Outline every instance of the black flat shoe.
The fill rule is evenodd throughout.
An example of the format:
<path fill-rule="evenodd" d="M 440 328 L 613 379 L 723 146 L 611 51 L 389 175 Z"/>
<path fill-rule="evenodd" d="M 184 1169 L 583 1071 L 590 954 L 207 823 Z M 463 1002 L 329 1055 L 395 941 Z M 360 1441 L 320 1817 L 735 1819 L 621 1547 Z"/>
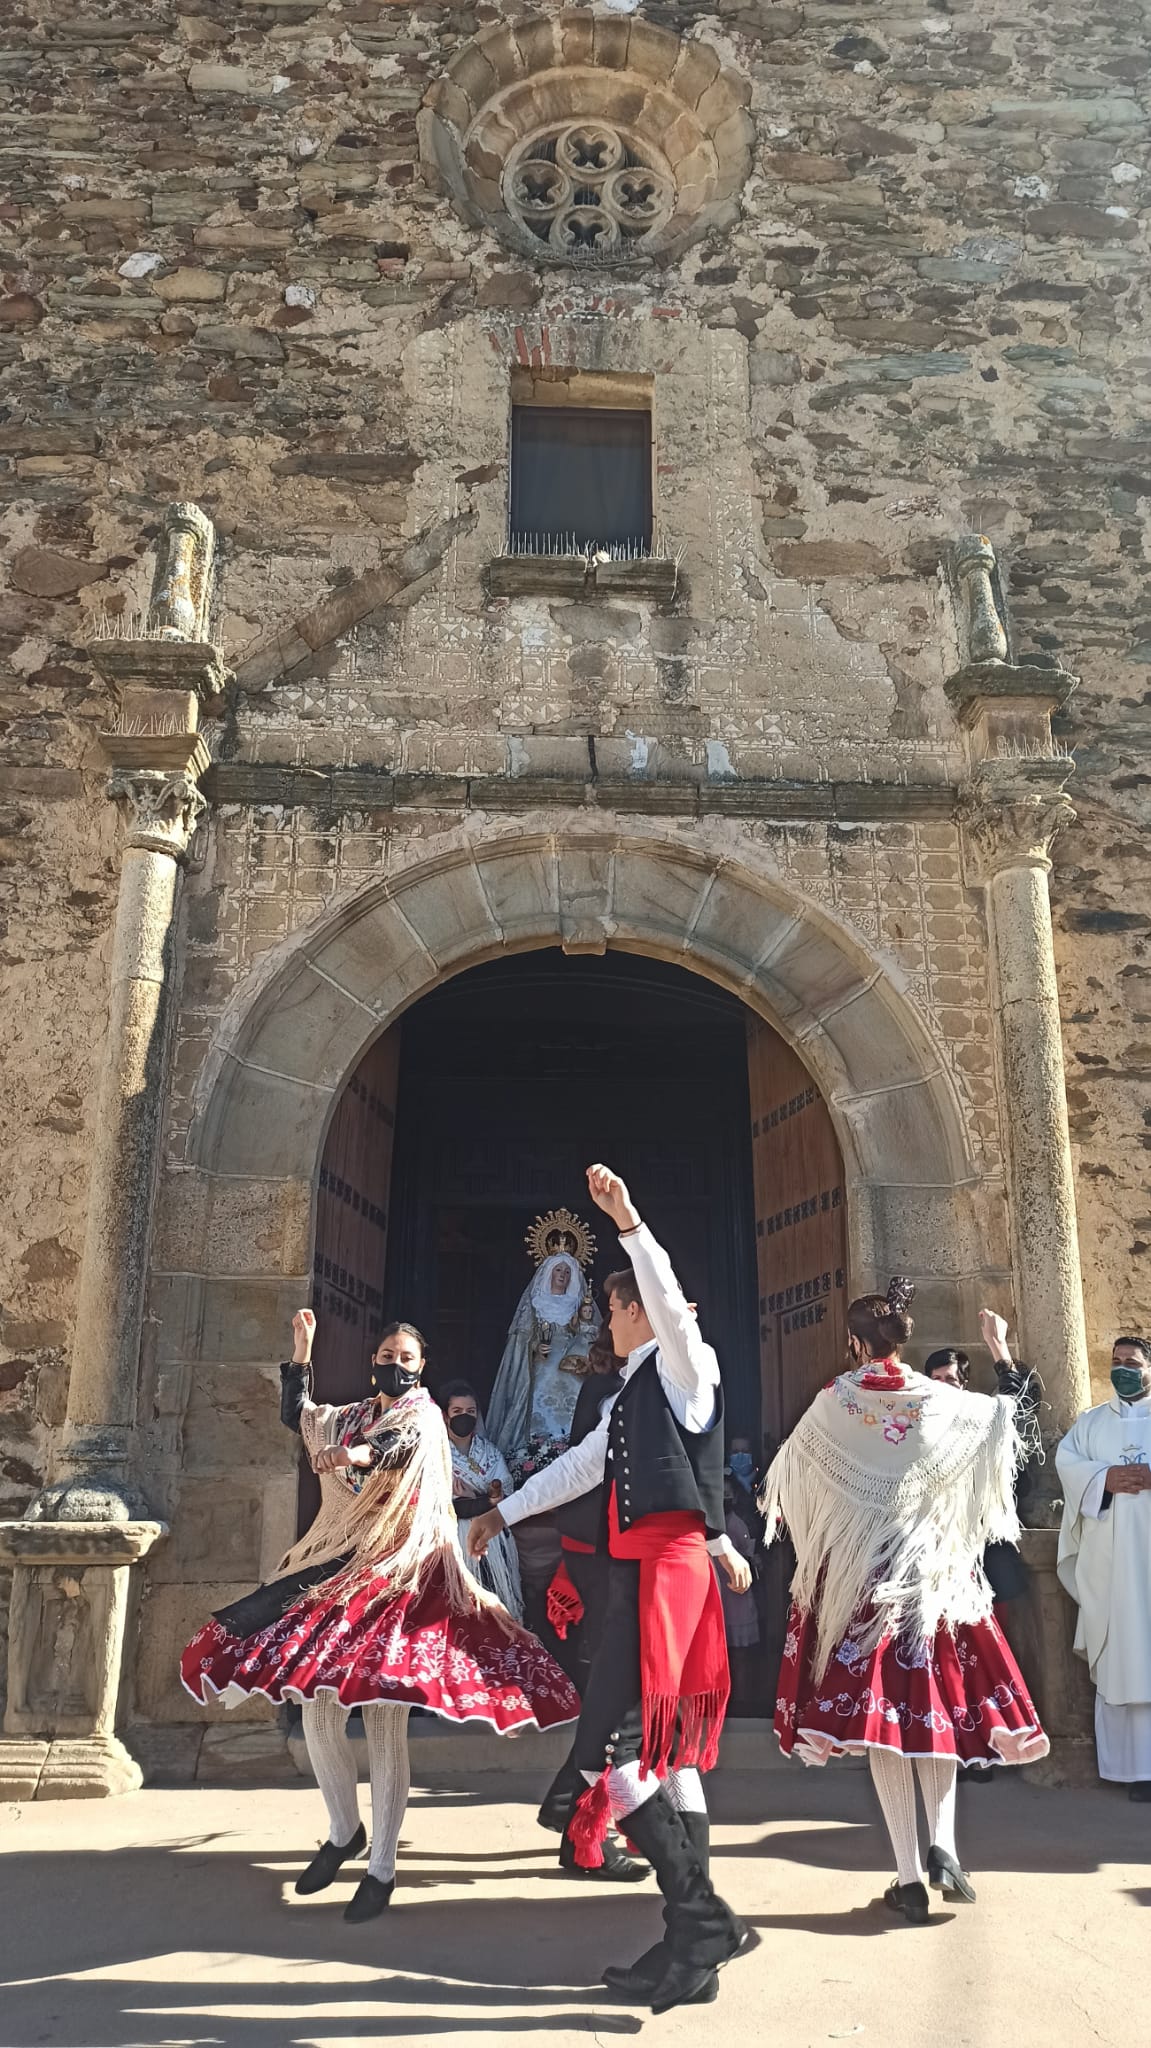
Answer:
<path fill-rule="evenodd" d="M 968 1875 L 948 1852 L 934 1846 L 929 1850 L 927 1865 L 930 1886 L 952 1899 L 975 1902 L 976 1893 Z"/>
<path fill-rule="evenodd" d="M 332 1884 L 344 1862 L 362 1854 L 367 1846 L 366 1832 L 362 1822 L 350 1841 L 342 1847 L 329 1841 L 322 1846 L 294 1885 L 295 1894 L 303 1896 L 318 1893 Z"/>
<path fill-rule="evenodd" d="M 602 1845 L 604 1863 L 598 1868 L 585 1868 L 576 1861 L 575 1849 L 569 1835 L 565 1834 L 559 1856 L 560 1867 L 567 1875 L 583 1880 L 631 1883 L 640 1882 L 649 1875 L 649 1865 L 628 1854 L 609 1836 Z"/>
<path fill-rule="evenodd" d="M 902 1916 L 912 1925 L 928 1924 L 929 1916 L 929 1896 L 926 1886 L 919 1881 L 904 1885 L 895 1880 L 883 1894 L 883 1902 L 890 1911 Z"/>
<path fill-rule="evenodd" d="M 963 1766 L 959 1774 L 961 1783 L 986 1784 L 992 1782 L 995 1776 L 995 1767 L 989 1764 L 976 1763 Z"/>
<path fill-rule="evenodd" d="M 665 1942 L 661 1940 L 655 1944 L 630 1966 L 609 1966 L 604 1970 L 602 1981 L 606 1987 L 629 1998 L 644 1999 L 654 1992 L 665 1973 L 669 1958 Z"/>
<path fill-rule="evenodd" d="M 378 1916 L 389 1905 L 395 1886 L 395 1879 L 385 1883 L 368 1874 L 361 1880 L 354 1895 L 344 1910 L 343 1919 L 350 1923 L 366 1922 Z"/>
<path fill-rule="evenodd" d="M 1151 1781 L 1141 1781 L 1130 1784 L 1128 1794 L 1129 1800 L 1134 1803 L 1151 1803 Z"/>

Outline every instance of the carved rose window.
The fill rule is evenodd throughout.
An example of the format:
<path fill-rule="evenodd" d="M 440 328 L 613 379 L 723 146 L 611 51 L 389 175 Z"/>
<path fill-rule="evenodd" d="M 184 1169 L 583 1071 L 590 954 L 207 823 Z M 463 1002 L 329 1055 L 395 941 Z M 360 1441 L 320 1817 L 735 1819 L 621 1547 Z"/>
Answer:
<path fill-rule="evenodd" d="M 520 143 L 503 169 L 503 197 L 509 216 L 554 258 L 572 261 L 602 259 L 618 261 L 644 254 L 646 240 L 666 224 L 674 209 L 676 193 L 672 172 L 649 145 L 638 146 L 613 126 L 598 120 L 568 123 L 537 132 Z"/>

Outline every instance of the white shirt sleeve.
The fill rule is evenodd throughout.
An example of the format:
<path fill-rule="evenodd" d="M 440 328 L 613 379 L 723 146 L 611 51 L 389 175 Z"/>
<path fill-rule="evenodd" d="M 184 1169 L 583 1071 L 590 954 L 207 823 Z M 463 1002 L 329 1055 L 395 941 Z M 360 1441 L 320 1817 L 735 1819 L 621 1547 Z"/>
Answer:
<path fill-rule="evenodd" d="M 499 1512 L 507 1527 L 562 1505 L 595 1489 L 604 1480 L 608 1449 L 610 1404 L 605 1409 L 597 1426 L 580 1444 L 571 1448 L 499 1503 Z"/>
<path fill-rule="evenodd" d="M 1098 1520 L 1105 1510 L 1103 1497 L 1106 1490 L 1105 1483 L 1109 1467 L 1101 1467 L 1085 1488 L 1080 1505 L 1080 1514 Z"/>
<path fill-rule="evenodd" d="M 705 1434 L 715 1425 L 720 1374 L 716 1352 L 703 1338 L 666 1253 L 643 1222 L 636 1229 L 621 1236 L 621 1242 L 632 1263 L 645 1312 L 658 1341 L 660 1380 L 678 1422 L 692 1433 Z"/>
<path fill-rule="evenodd" d="M 738 1559 L 739 1553 L 726 1533 L 708 1541 L 707 1550 L 713 1557 L 718 1558 L 725 1556 Z"/>

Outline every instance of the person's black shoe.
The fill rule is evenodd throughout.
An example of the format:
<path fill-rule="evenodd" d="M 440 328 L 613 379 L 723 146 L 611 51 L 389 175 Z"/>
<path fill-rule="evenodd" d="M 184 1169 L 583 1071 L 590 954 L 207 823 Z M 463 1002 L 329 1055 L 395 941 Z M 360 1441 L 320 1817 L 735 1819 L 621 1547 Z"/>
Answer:
<path fill-rule="evenodd" d="M 927 1870 L 930 1886 L 950 1898 L 971 1902 L 975 1901 L 976 1893 L 968 1875 L 948 1852 L 932 1845 L 928 1855 Z"/>
<path fill-rule="evenodd" d="M 995 1776 L 995 1767 L 990 1764 L 976 1763 L 963 1766 L 959 1774 L 961 1783 L 986 1784 L 992 1782 Z"/>
<path fill-rule="evenodd" d="M 297 1895 L 305 1896 L 318 1893 L 332 1884 L 344 1862 L 362 1854 L 367 1846 L 366 1832 L 362 1822 L 350 1841 L 342 1847 L 329 1841 L 324 1844 L 295 1883 L 294 1890 Z"/>
<path fill-rule="evenodd" d="M 570 1835 L 565 1832 L 559 1855 L 560 1868 L 567 1874 L 584 1880 L 635 1883 L 643 1880 L 649 1873 L 647 1864 L 627 1854 L 617 1841 L 608 1835 L 602 1843 L 603 1864 L 596 1868 L 586 1868 L 578 1864 Z"/>
<path fill-rule="evenodd" d="M 395 1886 L 395 1879 L 384 1883 L 367 1873 L 361 1880 L 354 1895 L 344 1910 L 343 1919 L 350 1923 L 361 1923 L 375 1918 L 389 1905 Z"/>
<path fill-rule="evenodd" d="M 658 2016 L 678 2005 L 711 2003 L 718 1995 L 718 1980 L 716 1967 L 695 1965 L 672 1956 L 658 1985 L 650 1995 L 650 2008 L 654 2016 Z M 738 1940 L 724 1960 L 730 1962 L 736 1955 L 748 1953 L 760 1943 L 758 1934 L 737 1921 Z"/>
<path fill-rule="evenodd" d="M 661 1939 L 630 1966 L 608 1966 L 603 1973 L 603 1983 L 608 1988 L 630 1998 L 645 1999 L 655 1991 L 665 1973 L 669 1957 L 665 1942 Z"/>
<path fill-rule="evenodd" d="M 1151 1781 L 1141 1781 L 1130 1784 L 1128 1794 L 1129 1800 L 1135 1803 L 1151 1803 Z"/>
<path fill-rule="evenodd" d="M 541 1804 L 536 1816 L 538 1825 L 549 1831 L 564 1834 L 572 1815 L 576 1801 L 572 1794 L 568 1792 L 550 1790 Z"/>
<path fill-rule="evenodd" d="M 929 1916 L 929 1896 L 926 1886 L 921 1882 L 902 1884 L 895 1880 L 888 1888 L 883 1897 L 884 1904 L 893 1912 L 901 1915 L 912 1925 L 928 1924 Z"/>

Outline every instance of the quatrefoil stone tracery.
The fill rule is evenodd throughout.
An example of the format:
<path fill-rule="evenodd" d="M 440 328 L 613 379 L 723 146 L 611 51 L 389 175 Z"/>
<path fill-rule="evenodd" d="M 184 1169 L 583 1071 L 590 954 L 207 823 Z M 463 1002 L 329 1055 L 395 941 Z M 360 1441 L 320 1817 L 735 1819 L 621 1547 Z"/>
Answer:
<path fill-rule="evenodd" d="M 611 125 L 598 121 L 574 122 L 537 132 L 520 143 L 505 167 L 503 181 L 504 200 L 511 218 L 555 257 L 642 255 L 644 241 L 671 218 L 676 196 L 673 175 L 648 146 L 634 144 Z"/>

